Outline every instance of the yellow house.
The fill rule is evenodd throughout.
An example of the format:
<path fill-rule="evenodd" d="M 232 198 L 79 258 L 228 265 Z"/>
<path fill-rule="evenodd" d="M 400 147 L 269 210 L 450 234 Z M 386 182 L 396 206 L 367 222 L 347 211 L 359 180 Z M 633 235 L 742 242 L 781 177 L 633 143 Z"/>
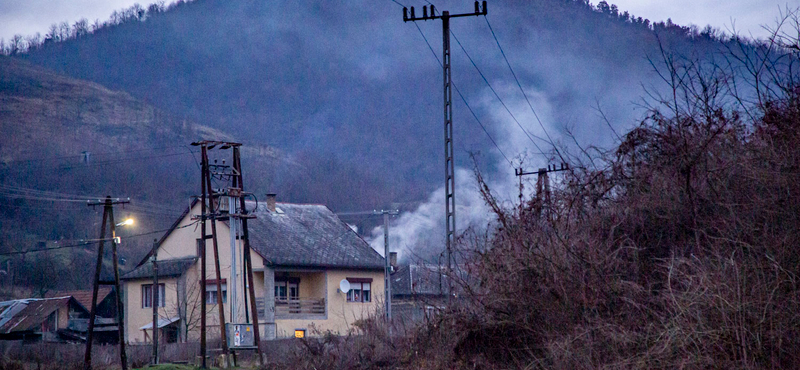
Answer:
<path fill-rule="evenodd" d="M 324 205 L 276 203 L 274 195 L 269 195 L 266 204 L 247 203 L 248 211 L 256 218 L 247 220 L 255 285 L 255 292 L 261 337 L 267 339 L 294 336 L 298 329 L 311 336 L 327 332 L 345 334 L 355 321 L 373 315 L 381 308 L 384 295 L 383 258 Z M 157 259 L 159 281 L 158 324 L 160 341 L 192 341 L 200 339 L 200 299 L 206 299 L 207 339 L 212 340 L 219 338 L 219 315 L 217 303 L 217 278 L 214 264 L 212 239 L 201 242 L 201 228 L 197 217 L 201 212 L 201 202 L 194 201 L 158 242 Z M 241 231 L 235 232 L 233 238 L 227 216 L 216 220 L 223 307 L 227 324 L 251 322 L 250 302 L 244 284 Z M 122 276 L 126 340 L 131 343 L 151 341 L 153 322 L 153 266 L 149 254 L 133 270 Z M 199 252 L 204 243 L 206 250 L 207 291 L 201 293 Z M 348 281 L 351 289 L 345 294 L 339 288 L 342 280 Z M 211 234 L 211 221 L 207 221 L 207 235 Z M 241 224 L 235 221 L 233 230 L 241 230 Z"/>

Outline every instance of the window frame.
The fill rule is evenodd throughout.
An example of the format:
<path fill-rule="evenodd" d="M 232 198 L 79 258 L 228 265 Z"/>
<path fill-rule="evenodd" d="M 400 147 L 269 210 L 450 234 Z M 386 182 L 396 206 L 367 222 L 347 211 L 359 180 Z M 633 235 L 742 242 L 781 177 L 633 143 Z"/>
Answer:
<path fill-rule="evenodd" d="M 351 278 L 349 277 L 345 279 L 350 283 L 351 289 L 347 293 L 346 298 L 346 302 L 353 303 L 367 303 L 372 302 L 372 290 L 371 286 L 372 280 L 371 278 Z"/>
<path fill-rule="evenodd" d="M 142 284 L 141 289 L 141 308 L 153 308 L 153 292 L 152 290 L 153 284 Z M 165 283 L 158 283 L 159 296 L 158 297 L 159 303 L 158 307 L 165 307 Z"/>
<path fill-rule="evenodd" d="M 217 288 L 216 281 L 207 280 L 206 289 L 204 296 L 207 304 L 217 305 L 217 297 L 213 294 L 218 293 Z M 225 280 L 220 283 L 222 291 L 222 298 L 223 304 L 227 304 L 227 298 L 228 294 L 227 283 Z"/>

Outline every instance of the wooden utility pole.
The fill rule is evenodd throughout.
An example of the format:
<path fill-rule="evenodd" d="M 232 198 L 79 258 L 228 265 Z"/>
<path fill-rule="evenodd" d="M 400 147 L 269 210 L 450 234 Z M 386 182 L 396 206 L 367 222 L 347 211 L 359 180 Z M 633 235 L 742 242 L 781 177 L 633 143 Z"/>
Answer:
<path fill-rule="evenodd" d="M 202 213 L 200 217 L 202 225 L 201 229 L 203 244 L 201 249 L 202 267 L 201 289 L 205 292 L 205 269 L 206 263 L 205 240 L 212 239 L 216 271 L 217 299 L 223 353 L 227 355 L 229 350 L 226 338 L 225 320 L 222 300 L 221 279 L 217 238 L 216 220 L 226 217 L 233 223 L 237 218 L 241 220 L 241 238 L 243 245 L 243 252 L 245 283 L 249 288 L 248 294 L 244 295 L 246 303 L 249 294 L 250 301 L 250 308 L 245 302 L 245 316 L 249 319 L 248 307 L 252 313 L 254 328 L 254 339 L 256 343 L 258 360 L 261 361 L 260 336 L 252 270 L 247 219 L 256 217 L 247 213 L 244 196 L 251 194 L 243 192 L 243 179 L 241 167 L 240 149 L 241 143 L 203 140 L 191 144 L 201 147 L 202 197 Z M 222 149 L 233 149 L 233 166 L 215 164 L 210 166 L 208 156 L 208 150 L 218 146 Z M 224 195 L 239 199 L 239 213 L 236 213 L 235 207 L 230 208 L 227 216 L 223 216 L 215 210 L 215 200 Z M 214 192 L 211 187 L 211 177 L 220 180 L 231 180 L 232 187 L 225 192 Z M 201 356 L 203 356 L 203 367 L 207 366 L 205 362 L 206 345 L 205 336 L 206 330 L 205 315 L 201 315 Z M 210 236 L 206 235 L 205 223 L 207 219 L 212 221 L 211 226 L 212 232 Z M 205 298 L 201 310 L 205 314 Z M 231 277 L 231 284 L 236 284 L 235 277 Z M 206 205 L 210 211 L 206 213 Z M 231 257 L 235 259 L 235 252 Z"/>
<path fill-rule="evenodd" d="M 123 204 L 130 203 L 130 199 L 123 200 L 117 199 L 113 199 L 108 195 L 104 200 L 92 201 L 87 202 L 89 206 L 96 206 L 103 205 L 104 209 L 99 240 L 98 254 L 95 273 L 93 283 L 92 300 L 87 331 L 85 356 L 84 359 L 84 369 L 89 370 L 92 368 L 91 359 L 91 354 L 93 342 L 93 335 L 96 313 L 99 283 L 102 266 L 104 243 L 106 239 L 106 223 L 110 225 L 111 230 L 112 252 L 114 276 L 114 283 L 116 292 L 117 320 L 119 335 L 119 351 L 122 370 L 127 370 L 127 358 L 125 348 L 124 325 L 122 308 L 117 249 L 117 238 L 115 232 L 116 225 L 114 220 L 113 207 L 116 204 Z"/>
<path fill-rule="evenodd" d="M 159 344 L 158 339 L 158 316 L 159 294 L 158 269 L 157 258 L 158 244 L 156 240 L 154 240 L 152 250 L 153 280 L 152 296 L 153 298 L 152 308 L 153 320 L 153 332 L 152 339 L 153 347 L 152 364 L 154 365 L 158 364 L 158 348 Z"/>
<path fill-rule="evenodd" d="M 452 249 L 455 242 L 455 231 L 456 227 L 455 216 L 455 183 L 454 174 L 452 104 L 451 58 L 450 47 L 450 33 L 449 24 L 451 18 L 483 15 L 487 15 L 487 1 L 482 2 L 482 11 L 479 2 L 475 0 L 473 13 L 451 14 L 447 11 L 442 11 L 441 15 L 437 15 L 434 6 L 430 4 L 430 15 L 427 6 L 423 6 L 423 14 L 421 18 L 416 17 L 414 7 L 410 7 L 410 16 L 406 7 L 403 8 L 403 22 L 441 19 L 443 31 L 443 52 L 442 56 L 444 103 L 444 129 L 445 163 L 446 236 L 447 272 L 452 273 Z M 448 279 L 448 298 L 452 295 L 452 279 Z"/>
<path fill-rule="evenodd" d="M 198 248 L 199 249 L 201 270 L 200 277 L 200 295 L 201 299 L 200 320 L 201 331 L 200 344 L 201 368 L 207 368 L 207 351 L 206 314 L 207 310 L 206 297 L 206 264 L 207 260 L 206 255 L 206 246 L 207 234 L 205 214 L 206 214 L 206 184 L 205 179 L 208 168 L 207 169 L 208 162 L 206 150 L 206 146 L 202 146 L 201 153 L 201 213 L 200 217 L 201 223 L 201 238 Z"/>
<path fill-rule="evenodd" d="M 244 195 L 243 176 L 241 163 L 240 144 L 233 146 L 233 163 L 234 173 L 239 175 L 236 178 L 236 183 L 242 193 L 239 199 L 241 226 L 241 234 L 243 246 L 243 254 L 245 273 L 248 284 L 248 292 L 250 299 L 250 310 L 252 314 L 254 329 L 254 341 L 255 341 L 258 363 L 262 364 L 262 353 L 260 345 L 260 334 L 259 323 L 256 299 L 254 289 L 255 284 L 253 274 L 248 226 L 247 219 L 256 217 L 247 213 Z"/>

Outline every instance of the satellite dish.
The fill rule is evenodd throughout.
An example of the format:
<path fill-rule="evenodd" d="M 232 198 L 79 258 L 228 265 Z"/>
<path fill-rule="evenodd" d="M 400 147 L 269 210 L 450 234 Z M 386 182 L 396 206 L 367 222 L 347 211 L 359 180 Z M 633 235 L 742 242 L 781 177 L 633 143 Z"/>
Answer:
<path fill-rule="evenodd" d="M 350 289 L 350 285 L 349 281 L 346 280 L 348 279 L 343 279 L 340 281 L 339 288 L 342 293 L 347 293 Z"/>

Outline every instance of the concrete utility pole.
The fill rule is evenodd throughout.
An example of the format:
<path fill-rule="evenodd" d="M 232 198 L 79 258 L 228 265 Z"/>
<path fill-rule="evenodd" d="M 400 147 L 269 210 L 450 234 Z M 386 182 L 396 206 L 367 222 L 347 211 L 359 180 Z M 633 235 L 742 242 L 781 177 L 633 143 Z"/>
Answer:
<path fill-rule="evenodd" d="M 157 256 L 158 244 L 156 240 L 153 241 L 152 253 L 153 277 L 152 293 L 153 301 L 152 305 L 153 325 L 153 336 L 152 340 L 153 344 L 153 355 L 152 361 L 153 365 L 158 364 L 158 315 L 159 293 L 158 273 Z"/>
<path fill-rule="evenodd" d="M 483 15 L 487 15 L 487 1 L 482 2 L 482 11 L 479 2 L 475 0 L 473 13 L 451 14 L 447 11 L 443 11 L 437 17 L 435 7 L 430 4 L 430 15 L 427 6 L 423 6 L 423 17 L 416 18 L 414 6 L 410 8 L 410 18 L 407 7 L 403 7 L 403 22 L 441 19 L 443 30 L 443 52 L 442 56 L 444 101 L 445 174 L 446 224 L 446 248 L 448 273 L 452 272 L 452 250 L 454 242 L 456 225 L 455 218 L 455 200 L 454 196 L 455 190 L 453 147 L 452 98 L 450 38 L 449 22 L 451 18 Z M 448 296 L 451 296 L 452 284 L 452 279 L 448 279 Z"/>
<path fill-rule="evenodd" d="M 390 211 L 383 210 L 379 211 L 374 211 L 375 214 L 383 214 L 384 241 L 385 279 L 385 296 L 386 318 L 390 323 L 392 318 L 391 309 L 391 302 L 392 298 L 391 289 L 391 274 L 389 242 L 388 225 L 389 215 L 399 215 L 399 210 Z M 390 327 L 390 333 L 391 331 L 391 325 Z"/>
<path fill-rule="evenodd" d="M 391 276 L 390 255 L 388 233 L 388 222 L 389 216 L 395 216 L 399 214 L 399 210 L 372 210 L 374 211 L 348 212 L 337 213 L 337 216 L 347 216 L 370 215 L 382 215 L 383 217 L 384 240 L 385 276 L 384 284 L 385 294 L 385 305 L 386 319 L 390 321 L 391 319 Z"/>
<path fill-rule="evenodd" d="M 98 255 L 93 283 L 92 300 L 87 331 L 86 344 L 86 348 L 84 360 L 84 369 L 89 370 L 92 368 L 91 361 L 91 355 L 93 340 L 93 335 L 97 304 L 97 300 L 103 256 L 104 243 L 106 239 L 106 225 L 109 224 L 111 229 L 112 253 L 113 262 L 114 282 L 116 293 L 117 317 L 119 336 L 119 350 L 122 370 L 128 370 L 125 347 L 124 324 L 123 319 L 117 250 L 117 238 L 115 232 L 116 225 L 114 220 L 113 207 L 116 204 L 123 204 L 130 203 L 130 199 L 123 200 L 119 199 L 113 199 L 108 195 L 104 200 L 92 201 L 87 202 L 88 206 L 104 206 L 99 242 Z"/>
<path fill-rule="evenodd" d="M 236 277 L 237 265 L 237 227 L 238 219 L 231 215 L 236 215 L 236 206 L 235 197 L 231 196 L 229 189 L 228 199 L 229 226 L 230 232 L 230 248 L 231 256 L 230 279 L 231 283 L 229 284 L 228 289 L 230 296 L 229 306 L 230 308 L 230 319 L 233 324 L 239 322 L 237 312 L 237 281 Z"/>

